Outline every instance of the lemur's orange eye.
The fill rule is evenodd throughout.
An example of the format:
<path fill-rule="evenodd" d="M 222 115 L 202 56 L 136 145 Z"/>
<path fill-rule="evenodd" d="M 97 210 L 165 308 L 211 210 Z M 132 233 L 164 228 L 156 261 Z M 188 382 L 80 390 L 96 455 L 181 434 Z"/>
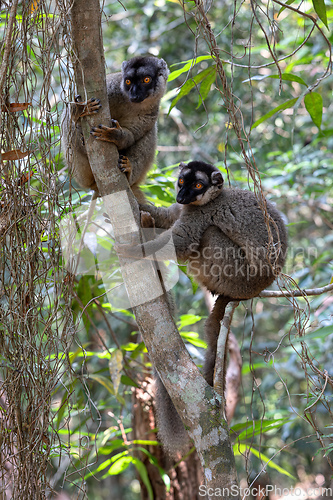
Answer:
<path fill-rule="evenodd" d="M 184 179 L 183 178 L 179 178 L 178 184 L 181 185 L 183 185 L 184 181 Z"/>
<path fill-rule="evenodd" d="M 196 182 L 195 188 L 197 189 L 201 189 L 203 186 L 203 184 L 199 182 L 197 184 Z"/>
<path fill-rule="evenodd" d="M 125 84 L 129 86 L 131 84 L 131 80 L 130 79 L 126 79 L 125 82 Z"/>
<path fill-rule="evenodd" d="M 147 84 L 151 82 L 151 78 L 148 76 L 146 76 L 143 80 L 144 83 Z"/>

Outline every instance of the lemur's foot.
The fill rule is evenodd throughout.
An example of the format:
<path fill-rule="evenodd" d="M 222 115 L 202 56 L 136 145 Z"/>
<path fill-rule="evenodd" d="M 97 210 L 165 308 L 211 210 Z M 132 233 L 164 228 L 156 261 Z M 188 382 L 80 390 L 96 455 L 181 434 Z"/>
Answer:
<path fill-rule="evenodd" d="M 121 127 L 118 121 L 114 119 L 111 119 L 111 128 L 114 129 L 114 128 L 117 129 L 121 129 Z"/>
<path fill-rule="evenodd" d="M 119 155 L 118 163 L 118 167 L 122 172 L 126 174 L 127 178 L 129 178 L 132 171 L 132 169 L 130 161 L 128 157 L 124 155 Z"/>
<path fill-rule="evenodd" d="M 90 133 L 98 140 L 102 140 L 102 141 L 114 143 L 118 146 L 118 142 L 122 135 L 122 130 L 117 120 L 111 119 L 111 128 L 101 124 L 95 127 L 93 127 Z"/>
<path fill-rule="evenodd" d="M 141 211 L 140 213 L 141 225 L 142 228 L 155 228 L 155 220 L 150 213 L 145 211 Z"/>
<path fill-rule="evenodd" d="M 101 107 L 100 100 L 93 97 L 86 102 L 82 102 L 81 100 L 81 96 L 76 94 L 75 98 L 76 110 L 76 117 L 77 119 L 81 117 L 92 115 L 97 113 Z"/>

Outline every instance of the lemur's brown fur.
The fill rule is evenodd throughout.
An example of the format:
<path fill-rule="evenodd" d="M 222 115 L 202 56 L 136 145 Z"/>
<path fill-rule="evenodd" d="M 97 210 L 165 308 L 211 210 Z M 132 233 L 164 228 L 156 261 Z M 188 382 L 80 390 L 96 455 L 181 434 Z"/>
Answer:
<path fill-rule="evenodd" d="M 249 299 L 256 296 L 275 280 L 285 261 L 287 246 L 287 232 L 280 213 L 269 201 L 266 206 L 270 220 L 266 222 L 263 213 L 253 192 L 232 188 L 224 188 L 222 175 L 216 167 L 202 162 L 191 162 L 187 164 L 180 164 L 178 186 L 177 203 L 168 208 L 158 207 L 151 205 L 140 205 L 141 210 L 149 212 L 154 219 L 157 228 L 168 229 L 158 237 L 139 246 L 119 245 L 119 251 L 129 256 L 143 255 L 152 256 L 172 240 L 179 261 L 188 263 L 188 271 L 199 284 L 218 296 L 215 305 L 206 322 L 205 331 L 208 347 L 203 371 L 207 382 L 213 386 L 214 371 L 218 336 L 226 305 L 229 301 Z M 171 402 L 166 398 L 165 404 L 161 397 L 159 414 L 161 439 L 173 455 L 176 448 L 182 448 L 176 432 L 171 433 L 170 422 L 174 417 L 167 417 Z M 270 245 L 268 225 L 273 239 Z"/>
<path fill-rule="evenodd" d="M 93 128 L 91 132 L 96 139 L 114 143 L 119 151 L 119 159 L 118 166 L 127 176 L 129 183 L 138 199 L 143 201 L 143 196 L 138 187 L 143 181 L 155 158 L 157 142 L 157 123 L 160 101 L 165 91 L 169 71 L 164 60 L 151 56 L 146 57 L 136 57 L 122 63 L 122 72 L 106 75 L 107 92 L 112 121 L 110 127 L 103 125 Z M 76 181 L 82 188 L 98 190 L 90 166 L 86 152 L 79 118 L 88 114 L 97 113 L 101 105 L 98 99 L 93 98 L 86 103 L 79 102 L 72 104 L 69 110 L 65 109 L 63 113 L 62 124 L 63 138 L 62 147 L 66 161 Z"/>

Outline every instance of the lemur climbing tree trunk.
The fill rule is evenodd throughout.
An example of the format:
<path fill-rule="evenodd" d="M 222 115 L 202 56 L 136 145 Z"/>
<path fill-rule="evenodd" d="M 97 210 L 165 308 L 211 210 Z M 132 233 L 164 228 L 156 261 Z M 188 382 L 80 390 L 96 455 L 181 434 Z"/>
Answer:
<path fill-rule="evenodd" d="M 193 440 L 202 465 L 209 498 L 230 498 L 223 492 L 237 491 L 238 484 L 234 458 L 224 414 L 223 402 L 217 393 L 207 384 L 189 355 L 175 325 L 160 283 L 152 262 L 144 260 L 135 262 L 122 259 L 121 265 L 124 282 L 127 289 L 134 313 L 150 357 L 160 376 Z M 77 88 L 83 101 L 95 96 L 101 100 L 102 108 L 99 113 L 82 119 L 82 125 L 88 157 L 97 186 L 112 223 L 116 241 L 120 243 L 138 243 L 140 238 L 138 206 L 125 177 L 117 168 L 118 153 L 115 145 L 94 140 L 90 135 L 90 128 L 101 123 L 109 124 L 111 119 L 107 99 L 101 25 L 100 0 L 74 0 L 71 14 L 73 43 L 76 57 L 75 72 Z"/>

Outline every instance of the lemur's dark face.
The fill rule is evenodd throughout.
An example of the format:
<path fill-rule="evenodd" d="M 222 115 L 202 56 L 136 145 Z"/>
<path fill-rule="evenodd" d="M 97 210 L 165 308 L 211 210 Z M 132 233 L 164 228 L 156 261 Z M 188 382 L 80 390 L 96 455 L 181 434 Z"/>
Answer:
<path fill-rule="evenodd" d="M 219 170 L 212 165 L 197 161 L 195 161 L 187 164 L 183 163 L 180 164 L 180 170 L 177 187 L 178 190 L 176 199 L 178 203 L 188 205 L 186 204 L 204 205 L 216 197 L 221 191 L 223 184 L 223 179 Z"/>
<path fill-rule="evenodd" d="M 140 103 L 149 97 L 154 91 L 158 82 L 159 68 L 158 60 L 152 57 L 137 57 L 123 63 L 122 72 L 122 86 L 124 91 L 128 96 L 129 100 L 134 103 Z"/>

